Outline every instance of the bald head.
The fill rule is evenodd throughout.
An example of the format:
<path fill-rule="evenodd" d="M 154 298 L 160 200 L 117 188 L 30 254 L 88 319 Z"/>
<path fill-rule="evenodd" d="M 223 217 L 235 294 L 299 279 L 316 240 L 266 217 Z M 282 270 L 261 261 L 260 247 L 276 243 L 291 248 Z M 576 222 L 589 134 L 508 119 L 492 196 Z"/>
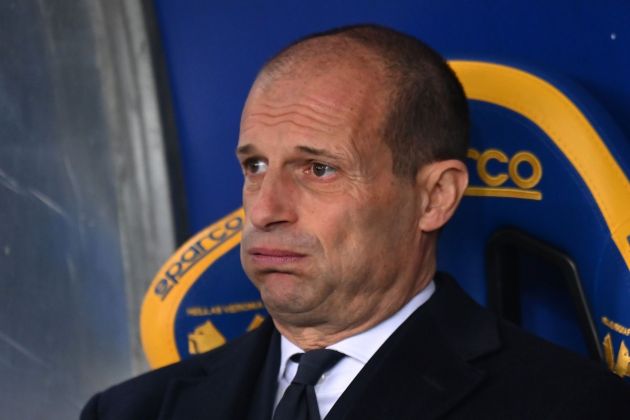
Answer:
<path fill-rule="evenodd" d="M 379 134 L 393 154 L 393 172 L 400 177 L 413 177 L 424 164 L 435 161 L 451 159 L 464 160 L 466 156 L 468 131 L 468 117 L 467 104 L 462 87 L 452 71 L 439 54 L 415 38 L 390 29 L 374 25 L 360 25 L 340 28 L 312 35 L 289 46 L 274 57 L 263 67 L 257 80 L 257 85 L 265 85 L 281 79 L 302 79 L 307 83 L 310 78 L 341 69 L 355 69 L 370 73 L 373 79 L 371 86 L 375 98 L 383 101 L 382 117 L 378 128 Z"/>
<path fill-rule="evenodd" d="M 375 72 L 372 74 L 376 78 L 385 76 L 384 62 L 376 52 L 345 36 L 339 35 L 315 35 L 297 42 L 283 50 L 266 64 L 261 71 L 261 76 L 271 79 L 316 76 L 327 73 L 336 68 L 358 68 Z"/>

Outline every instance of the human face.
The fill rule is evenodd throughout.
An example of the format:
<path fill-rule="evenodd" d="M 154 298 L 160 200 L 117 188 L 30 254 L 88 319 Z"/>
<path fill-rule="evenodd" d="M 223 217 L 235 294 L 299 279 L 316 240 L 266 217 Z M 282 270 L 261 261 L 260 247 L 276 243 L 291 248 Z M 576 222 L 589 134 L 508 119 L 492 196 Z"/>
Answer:
<path fill-rule="evenodd" d="M 420 234 L 418 226 L 420 204 L 417 189 L 413 182 L 396 177 L 392 172 L 392 154 L 377 133 L 383 117 L 385 98 L 373 74 L 361 69 L 341 68 L 315 76 L 305 76 L 258 82 L 252 88 L 243 113 L 237 153 L 244 172 L 243 201 L 246 215 L 241 248 L 241 258 L 245 271 L 260 291 L 262 298 L 275 321 L 296 326 L 326 325 L 341 329 L 375 322 L 390 315 L 417 292 Z"/>

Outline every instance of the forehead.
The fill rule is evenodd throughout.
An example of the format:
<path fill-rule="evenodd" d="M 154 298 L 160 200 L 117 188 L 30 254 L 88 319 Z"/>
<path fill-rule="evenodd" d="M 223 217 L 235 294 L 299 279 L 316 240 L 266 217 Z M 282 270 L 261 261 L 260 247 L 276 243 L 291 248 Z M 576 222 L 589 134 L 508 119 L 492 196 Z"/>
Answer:
<path fill-rule="evenodd" d="M 334 132 L 349 132 L 356 134 L 362 130 L 377 128 L 383 119 L 386 107 L 386 97 L 381 79 L 373 70 L 346 63 L 341 63 L 323 68 L 317 67 L 318 63 L 308 63 L 317 70 L 310 70 L 308 66 L 298 71 L 277 75 L 260 75 L 249 94 L 243 113 L 241 124 L 241 135 L 262 123 L 266 124 L 292 121 L 295 126 L 306 125 L 315 130 L 329 133 Z"/>

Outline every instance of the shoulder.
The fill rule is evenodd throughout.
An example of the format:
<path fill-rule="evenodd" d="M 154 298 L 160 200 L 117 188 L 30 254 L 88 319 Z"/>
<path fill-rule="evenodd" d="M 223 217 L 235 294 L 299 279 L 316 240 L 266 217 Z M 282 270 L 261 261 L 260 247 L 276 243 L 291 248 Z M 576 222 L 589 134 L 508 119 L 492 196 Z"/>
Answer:
<path fill-rule="evenodd" d="M 510 411 L 517 407 L 525 418 L 533 418 L 544 413 L 546 418 L 600 418 L 614 415 L 630 415 L 630 385 L 606 369 L 602 363 L 586 359 L 575 353 L 539 338 L 509 323 L 500 321 L 498 326 L 501 343 L 501 349 L 476 361 L 475 365 L 486 372 L 487 395 L 495 399 L 500 407 L 510 405 Z"/>
<path fill-rule="evenodd" d="M 82 410 L 81 420 L 104 419 L 131 420 L 154 419 L 158 417 L 159 412 L 172 384 L 178 381 L 192 381 L 212 375 L 213 371 L 234 359 L 238 359 L 243 351 L 248 351 L 256 346 L 268 329 L 262 327 L 207 353 L 197 355 L 173 364 L 143 374 L 113 386 L 93 396 Z"/>
<path fill-rule="evenodd" d="M 592 418 L 611 413 L 623 413 L 626 417 L 630 412 L 630 385 L 609 371 L 602 363 L 586 359 L 580 355 L 544 340 L 508 322 L 500 320 L 491 312 L 475 302 L 448 276 L 441 274 L 438 278 L 438 287 L 434 301 L 430 309 L 432 315 L 450 349 L 464 358 L 485 376 L 482 384 L 464 406 L 473 411 L 497 413 L 493 418 Z"/>
<path fill-rule="evenodd" d="M 192 379 L 203 376 L 205 372 L 204 365 L 220 356 L 225 349 L 221 348 L 171 365 L 154 370 L 125 381 L 95 395 L 91 398 L 82 411 L 81 419 L 133 419 L 156 418 L 164 396 L 167 392 L 172 381 L 178 379 Z"/>

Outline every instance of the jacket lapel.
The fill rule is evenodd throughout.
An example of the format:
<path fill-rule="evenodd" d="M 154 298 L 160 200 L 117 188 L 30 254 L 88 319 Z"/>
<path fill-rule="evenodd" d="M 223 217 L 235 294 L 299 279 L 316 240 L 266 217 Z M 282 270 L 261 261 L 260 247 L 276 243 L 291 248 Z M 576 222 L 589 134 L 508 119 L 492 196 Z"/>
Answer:
<path fill-rule="evenodd" d="M 485 373 L 470 363 L 473 359 L 495 350 L 500 346 L 496 318 L 481 309 L 450 279 L 440 273 L 436 278 L 437 289 L 433 297 L 414 313 L 385 343 L 363 369 L 332 409 L 325 420 L 350 419 L 435 419 L 446 413 L 483 382 Z"/>
<path fill-rule="evenodd" d="M 160 415 L 160 420 L 175 420 L 246 419 L 248 414 L 259 378 L 259 373 L 263 370 L 268 352 L 270 340 L 273 334 L 273 323 L 268 320 L 256 331 L 249 337 L 245 337 L 244 341 L 233 346 L 228 344 L 201 361 L 204 371 L 204 375 L 198 378 L 179 379 L 172 382 L 165 396 Z"/>

